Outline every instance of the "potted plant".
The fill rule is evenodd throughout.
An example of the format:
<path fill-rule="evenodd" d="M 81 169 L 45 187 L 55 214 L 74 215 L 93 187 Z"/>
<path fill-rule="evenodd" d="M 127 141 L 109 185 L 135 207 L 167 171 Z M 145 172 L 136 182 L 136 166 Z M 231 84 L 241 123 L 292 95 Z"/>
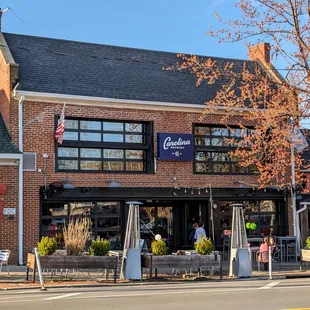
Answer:
<path fill-rule="evenodd" d="M 211 239 L 206 237 L 202 237 L 199 241 L 196 241 L 194 245 L 195 245 L 195 249 L 197 253 L 197 254 L 202 255 L 210 255 L 214 249 L 214 247 L 213 243 Z"/>
<path fill-rule="evenodd" d="M 92 243 L 90 249 L 90 254 L 93 256 L 103 256 L 107 255 L 110 250 L 111 246 L 111 245 L 109 241 L 99 237 L 97 237 L 97 239 L 92 241 Z"/>
<path fill-rule="evenodd" d="M 166 255 L 168 251 L 166 243 L 161 239 L 159 240 L 154 240 L 151 244 L 151 248 L 153 255 Z"/>
<path fill-rule="evenodd" d="M 56 238 L 42 237 L 41 241 L 37 243 L 38 251 L 39 255 L 42 256 L 51 255 L 55 253 L 57 248 L 57 243 Z"/>

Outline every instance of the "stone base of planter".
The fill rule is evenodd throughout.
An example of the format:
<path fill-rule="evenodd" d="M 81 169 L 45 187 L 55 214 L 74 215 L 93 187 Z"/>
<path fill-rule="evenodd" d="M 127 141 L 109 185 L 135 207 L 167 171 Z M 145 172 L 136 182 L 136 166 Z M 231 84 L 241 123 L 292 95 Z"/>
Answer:
<path fill-rule="evenodd" d="M 194 269 L 194 268 L 199 270 L 203 267 L 208 268 L 220 268 L 220 275 L 222 280 L 222 263 L 220 255 L 167 255 L 157 256 L 151 254 L 143 255 L 141 259 L 143 268 L 150 268 L 150 278 L 152 278 L 153 268 L 155 271 L 160 268 L 183 269 Z"/>
<path fill-rule="evenodd" d="M 106 269 L 114 269 L 114 281 L 116 282 L 117 271 L 118 265 L 118 257 L 114 256 L 66 256 L 51 255 L 47 256 L 40 256 L 41 269 L 56 269 L 65 270 L 74 269 L 78 270 L 85 269 L 93 270 Z M 35 261 L 35 255 L 29 253 L 27 260 L 27 275 L 30 268 L 34 270 L 34 275 L 37 268 Z"/>

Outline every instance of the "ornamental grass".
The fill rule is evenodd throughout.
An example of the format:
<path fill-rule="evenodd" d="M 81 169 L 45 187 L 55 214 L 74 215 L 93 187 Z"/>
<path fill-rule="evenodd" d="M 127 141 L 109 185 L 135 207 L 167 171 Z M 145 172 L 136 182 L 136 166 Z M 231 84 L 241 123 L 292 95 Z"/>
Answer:
<path fill-rule="evenodd" d="M 90 219 L 84 218 L 76 218 L 70 220 L 68 225 L 64 227 L 63 231 L 65 247 L 67 251 L 67 255 L 80 255 L 84 252 L 87 242 L 90 238 L 90 228 L 91 224 Z"/>

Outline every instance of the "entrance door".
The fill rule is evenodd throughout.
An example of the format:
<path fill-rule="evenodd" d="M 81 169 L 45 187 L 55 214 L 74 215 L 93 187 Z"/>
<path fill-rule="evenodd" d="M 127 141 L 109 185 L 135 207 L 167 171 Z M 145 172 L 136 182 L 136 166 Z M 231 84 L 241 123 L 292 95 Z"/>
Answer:
<path fill-rule="evenodd" d="M 188 247 L 192 247 L 191 241 L 189 239 L 191 231 L 192 233 L 193 228 L 193 224 L 196 223 L 198 224 L 202 220 L 205 224 L 205 229 L 208 236 L 208 232 L 207 209 L 207 204 L 199 201 L 190 201 L 185 203 L 185 229 L 186 231 L 185 236 L 184 245 Z"/>

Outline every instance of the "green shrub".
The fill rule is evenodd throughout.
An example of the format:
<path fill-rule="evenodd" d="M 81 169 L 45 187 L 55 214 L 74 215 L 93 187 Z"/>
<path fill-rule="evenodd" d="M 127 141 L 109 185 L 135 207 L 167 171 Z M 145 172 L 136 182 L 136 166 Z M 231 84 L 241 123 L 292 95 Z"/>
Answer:
<path fill-rule="evenodd" d="M 111 247 L 111 245 L 109 241 L 104 239 L 100 239 L 100 237 L 96 238 L 98 239 L 92 241 L 92 244 L 89 250 L 90 250 L 90 254 L 93 256 L 102 256 L 106 255 L 109 251 Z"/>
<path fill-rule="evenodd" d="M 38 254 L 42 256 L 51 255 L 55 253 L 57 247 L 57 243 L 56 238 L 42 237 L 41 241 L 37 244 L 38 248 Z"/>
<path fill-rule="evenodd" d="M 168 252 L 166 243 L 162 240 L 154 240 L 151 244 L 151 248 L 153 255 L 166 255 L 167 253 Z"/>
<path fill-rule="evenodd" d="M 196 241 L 194 245 L 195 245 L 195 249 L 197 253 L 197 254 L 204 255 L 209 255 L 214 250 L 214 246 L 211 239 L 206 237 L 202 237 L 199 241 Z"/>
<path fill-rule="evenodd" d="M 309 249 L 310 251 L 310 235 L 306 240 L 306 245 L 307 249 Z"/>

